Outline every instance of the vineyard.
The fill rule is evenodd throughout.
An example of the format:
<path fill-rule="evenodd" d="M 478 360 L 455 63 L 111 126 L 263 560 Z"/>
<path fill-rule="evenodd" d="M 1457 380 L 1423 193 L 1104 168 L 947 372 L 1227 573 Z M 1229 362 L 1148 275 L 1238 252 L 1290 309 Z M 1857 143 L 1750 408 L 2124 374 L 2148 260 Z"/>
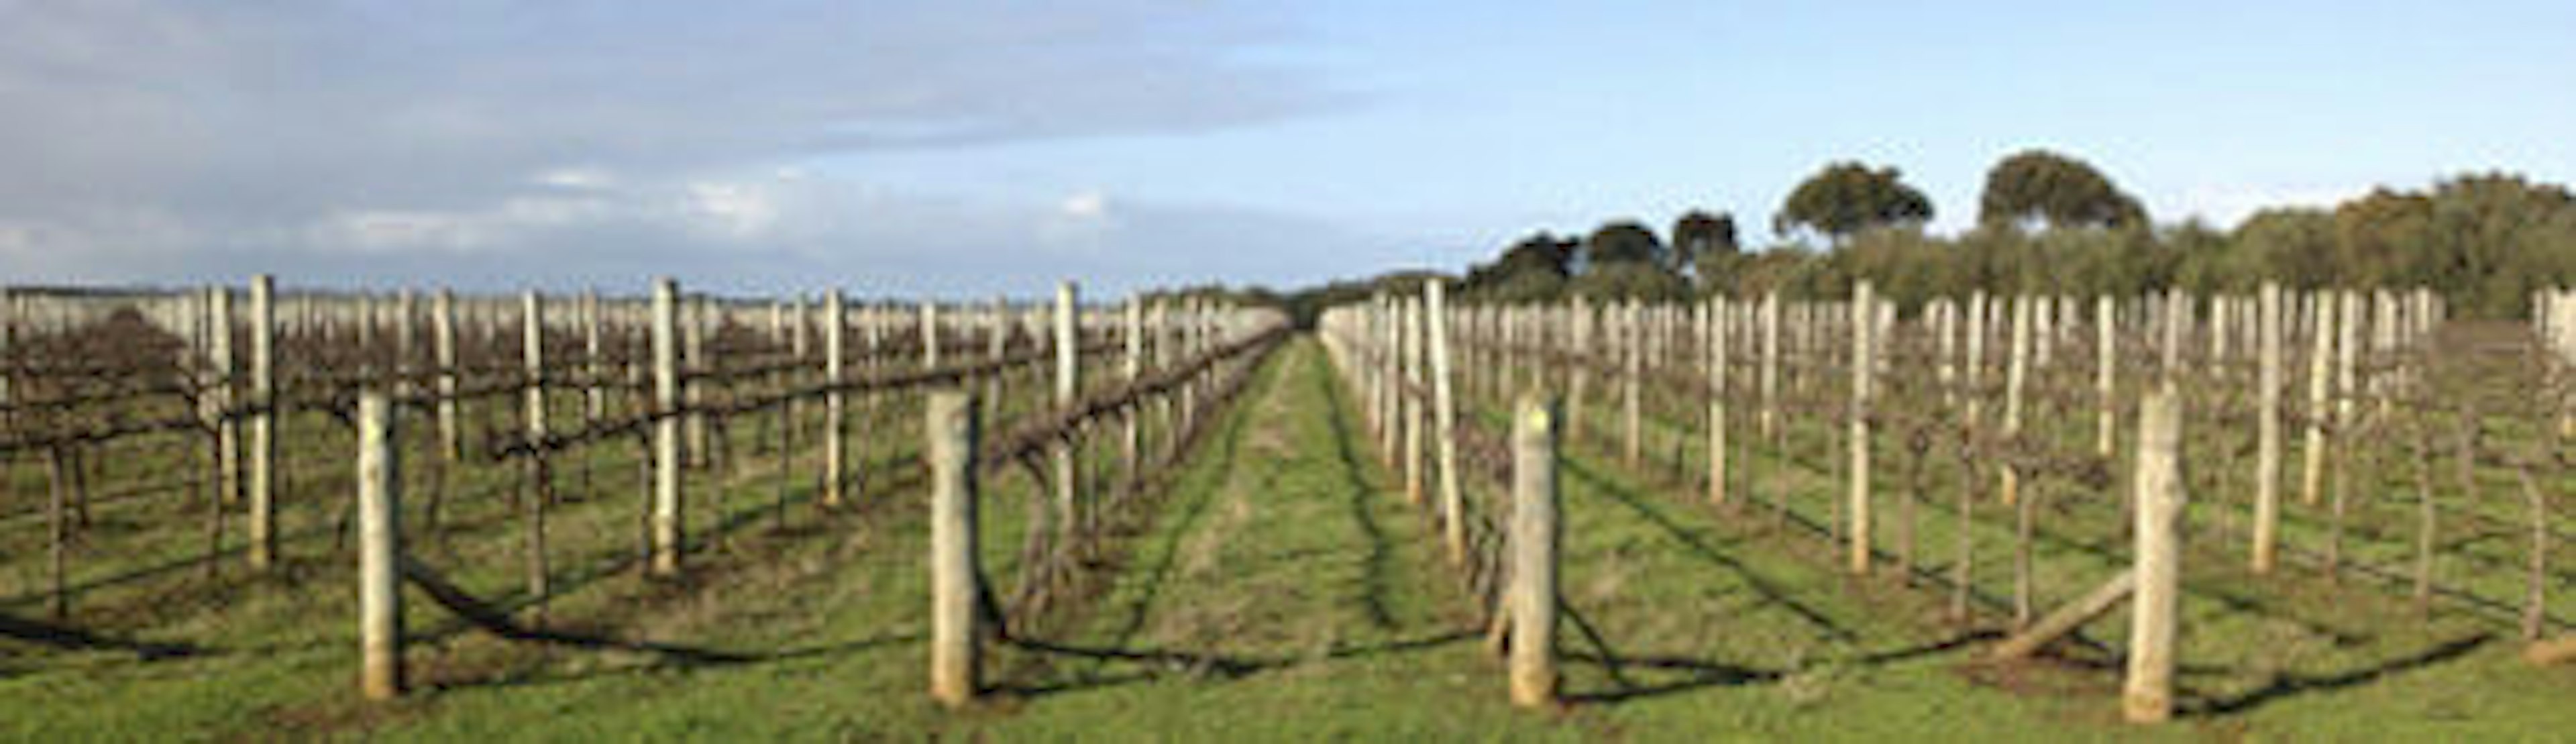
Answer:
<path fill-rule="evenodd" d="M 2576 432 L 2576 294 L 2534 295 L 2530 323 L 2453 321 L 2429 290 L 1956 298 L 1900 307 L 1860 283 L 1843 299 L 1726 298 L 1690 303 L 1449 303 L 1441 283 L 1326 310 L 1310 332 L 1282 312 L 1170 293 L 1089 302 L 1072 283 L 1048 298 L 967 303 L 708 296 L 667 280 L 629 295 L 282 292 L 261 276 L 242 286 L 160 294 L 11 290 L 0 301 L 0 722 L 8 740 L 327 738 L 1202 738 L 1802 738 L 1944 732 L 2006 736 L 2535 737 L 2576 724 L 2576 573 L 2567 438 Z"/>

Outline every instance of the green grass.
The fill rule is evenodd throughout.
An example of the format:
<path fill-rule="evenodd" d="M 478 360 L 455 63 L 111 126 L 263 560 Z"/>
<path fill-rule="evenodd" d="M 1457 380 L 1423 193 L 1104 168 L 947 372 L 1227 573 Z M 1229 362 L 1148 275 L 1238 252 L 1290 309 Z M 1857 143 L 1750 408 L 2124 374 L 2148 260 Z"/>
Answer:
<path fill-rule="evenodd" d="M 559 622 L 626 638 L 738 653 L 744 660 L 700 664 L 649 652 L 527 647 L 450 629 L 438 612 L 415 606 L 412 627 L 441 632 L 411 651 L 418 694 L 386 706 L 358 702 L 345 570 L 312 558 L 310 585 L 242 580 L 184 595 L 193 603 L 135 626 L 137 636 L 206 645 L 203 656 L 148 662 L 124 652 L 62 652 L 0 643 L 0 740 L 336 738 L 455 740 L 995 739 L 1000 740 L 1429 740 L 2260 739 L 2541 740 L 2576 727 L 2576 670 L 2525 668 L 2505 640 L 2474 641 L 2487 627 L 2461 618 L 2419 624 L 2375 588 L 2336 594 L 2303 580 L 2295 592 L 2215 571 L 2186 602 L 2186 719 L 2154 730 L 2117 722 L 2117 668 L 2063 661 L 1996 669 L 1974 661 L 1990 634 L 1942 619 L 1940 592 L 1842 576 L 1832 547 L 1802 532 L 1777 530 L 1767 511 L 1712 508 L 1668 465 L 1620 466 L 1611 406 L 1594 404 L 1562 467 L 1565 706 L 1532 712 L 1507 706 L 1502 665 L 1486 648 L 1479 613 L 1422 507 L 1406 503 L 1317 343 L 1297 341 L 1273 358 L 1139 520 L 1116 533 L 1096 592 L 1024 625 L 1035 637 L 992 654 L 987 699 L 964 711 L 941 710 L 926 695 L 926 535 L 917 489 L 872 492 L 877 508 L 821 517 L 799 504 L 796 529 L 768 532 L 763 514 L 775 484 L 755 465 L 714 519 L 740 520 L 681 587 L 610 573 L 555 600 Z M 603 501 L 559 510 L 568 570 L 610 561 L 631 546 L 631 481 L 617 481 Z M 476 588 L 506 595 L 516 577 L 515 522 L 459 511 L 454 564 Z M 1032 483 L 1014 469 L 986 481 L 986 571 L 1008 589 Z M 2087 522 L 2059 524 L 2042 556 L 2052 597 L 2111 566 L 2084 546 L 2108 538 Z M 1754 464 L 1806 519 L 1824 519 L 1829 476 L 1763 454 Z M 1982 591 L 2007 592 L 2009 515 L 1988 505 L 1976 524 Z M 1953 541 L 1946 497 L 1925 503 L 1924 564 L 1937 570 Z M 898 459 L 918 412 L 891 409 L 872 456 Z M 1688 457 L 1691 424 L 1664 424 Z M 2116 643 L 2122 623 L 2103 623 L 2092 635 Z M 100 613 L 136 612 L 108 596 Z M 1494 488 L 1470 480 L 1481 502 Z"/>

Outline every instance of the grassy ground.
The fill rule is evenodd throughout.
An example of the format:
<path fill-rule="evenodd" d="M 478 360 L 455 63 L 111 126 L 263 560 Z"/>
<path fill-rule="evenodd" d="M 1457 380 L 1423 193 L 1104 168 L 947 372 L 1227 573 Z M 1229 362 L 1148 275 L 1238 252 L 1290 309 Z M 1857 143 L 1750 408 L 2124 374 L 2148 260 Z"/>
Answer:
<path fill-rule="evenodd" d="M 1625 469 L 1597 434 L 1568 448 L 1563 474 L 1566 707 L 1528 712 L 1506 706 L 1501 665 L 1486 649 L 1477 611 L 1422 511 L 1394 489 L 1317 344 L 1300 341 L 1276 356 L 1176 479 L 1097 567 L 1108 579 L 1100 591 L 1035 623 L 1036 637 L 995 653 L 987 702 L 953 713 L 926 698 L 925 540 L 917 488 L 879 494 L 883 507 L 778 532 L 745 528 L 681 587 L 613 577 L 556 604 L 564 623 L 683 649 L 576 650 L 507 644 L 454 629 L 424 610 L 413 626 L 442 632 L 412 654 L 422 693 L 390 706 L 356 702 L 346 592 L 254 582 L 214 599 L 224 610 L 184 616 L 148 637 L 203 643 L 199 656 L 146 662 L 127 652 L 0 651 L 0 740 L 229 739 L 362 736 L 431 740 L 692 739 L 1308 740 L 1321 739 L 1627 740 L 2000 739 L 2545 739 L 2576 727 L 2576 670 L 2529 670 L 2468 622 L 2411 625 L 2387 603 L 2340 596 L 2271 597 L 2263 585 L 2222 577 L 2217 590 L 2258 598 L 2249 610 L 2195 594 L 2185 684 L 2217 681 L 2183 722 L 2146 732 L 2116 722 L 2118 671 L 2074 660 L 1997 670 L 1974 662 L 1989 633 L 1941 619 L 1939 593 L 1841 577 L 1829 547 L 1758 512 L 1735 513 L 1700 503 L 1697 488 L 1654 468 Z M 989 574 L 1008 578 L 1031 483 L 1008 475 L 989 482 L 985 542 Z M 1803 517 L 1822 518 L 1829 480 L 1764 460 Z M 495 555 L 487 585 L 508 585 L 511 529 L 498 527 L 458 549 Z M 2074 544 L 2043 556 L 2068 571 L 2101 571 Z M 1947 516 L 1926 515 L 1926 556 L 1948 550 Z M 1982 545 L 2010 527 L 1997 512 L 1971 528 Z M 1988 552 L 1980 586 L 1995 589 L 2004 553 Z M 765 497 L 775 485 L 754 475 L 735 487 Z M 621 536 L 620 511 L 601 509 L 602 531 Z M 2278 668 L 2250 668 L 2274 648 L 2288 654 Z M 757 518 L 762 499 L 744 495 L 731 503 Z M 559 517 L 583 530 L 578 507 Z"/>

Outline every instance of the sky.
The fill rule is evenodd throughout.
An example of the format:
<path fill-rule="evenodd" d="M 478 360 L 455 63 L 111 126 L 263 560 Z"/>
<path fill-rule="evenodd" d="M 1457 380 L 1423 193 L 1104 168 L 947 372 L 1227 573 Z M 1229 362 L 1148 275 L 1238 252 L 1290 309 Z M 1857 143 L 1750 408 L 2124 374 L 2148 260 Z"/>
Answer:
<path fill-rule="evenodd" d="M 1936 203 L 1935 232 L 1969 225 L 1985 169 L 2013 151 L 2045 147 L 2095 163 L 2165 223 L 2197 218 L 2222 228 L 2266 205 L 2325 205 L 2379 186 L 2413 189 L 2464 171 L 2507 170 L 2554 182 L 2576 181 L 2576 4 L 2561 2 L 2014 2 L 1591 2 L 1587 3 L 875 0 L 853 2 L 0 0 L 0 283 L 173 284 L 276 274 L 285 285 L 640 290 L 660 274 L 706 290 L 962 297 L 1039 294 L 1067 278 L 1098 294 L 1206 281 L 1286 287 L 1407 268 L 1458 269 L 1537 229 L 1576 234 L 1617 218 L 1665 229 L 1685 209 L 1733 212 L 1753 243 L 1769 242 L 1770 212 L 1799 180 L 1836 159 L 1895 166 Z"/>

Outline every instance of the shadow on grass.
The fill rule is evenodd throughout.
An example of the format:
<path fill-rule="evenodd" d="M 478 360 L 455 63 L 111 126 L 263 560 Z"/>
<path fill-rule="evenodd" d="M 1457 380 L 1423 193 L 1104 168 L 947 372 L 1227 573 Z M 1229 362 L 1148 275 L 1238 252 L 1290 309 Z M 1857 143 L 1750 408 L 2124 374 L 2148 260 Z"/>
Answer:
<path fill-rule="evenodd" d="M 1388 584 L 1387 576 L 1392 547 L 1383 529 L 1375 519 L 1369 500 L 1378 497 L 1377 491 L 1364 476 L 1364 466 L 1351 446 L 1352 435 L 1340 389 L 1330 368 L 1319 368 L 1309 373 L 1321 393 L 1337 460 L 1346 484 L 1347 502 L 1352 519 L 1369 541 L 1369 551 L 1365 559 L 1362 602 L 1370 620 L 1380 629 L 1394 628 L 1395 622 L 1385 600 Z M 1310 356 L 1310 366 L 1326 365 L 1325 359 Z"/>
<path fill-rule="evenodd" d="M 1689 553 L 1702 561 L 1725 569 L 1737 575 L 1766 602 L 1783 608 L 1819 630 L 1831 641 L 1851 641 L 1857 638 L 1850 630 L 1820 610 L 1792 597 L 1787 589 L 1763 576 L 1739 560 L 1710 546 L 1697 534 L 1676 522 L 1662 510 L 1652 507 L 1631 490 L 1614 483 L 1591 468 L 1568 458 L 1563 462 L 1561 471 L 1625 506 L 1665 533 L 1673 541 L 1688 549 Z"/>
<path fill-rule="evenodd" d="M 1117 647 L 1089 647 L 1032 639 L 1011 639 L 1005 642 L 1015 648 L 1046 656 L 1066 657 L 1096 662 L 1140 665 L 1140 669 L 1112 675 L 1086 673 L 1069 679 L 1030 683 L 1001 683 L 991 688 L 992 692 L 1032 699 L 1058 694 L 1103 689 L 1170 676 L 1231 681 L 1316 661 L 1339 661 L 1417 652 L 1449 646 L 1482 637 L 1480 631 L 1456 629 L 1428 636 L 1339 649 L 1317 656 L 1255 656 Z"/>
<path fill-rule="evenodd" d="M 63 650 L 131 652 L 144 661 L 200 656 L 209 653 L 205 648 L 182 642 L 152 642 L 109 636 L 70 626 L 0 614 L 0 637 Z"/>
<path fill-rule="evenodd" d="M 2180 713 L 2190 717 L 2213 718 L 2244 713 L 2275 702 L 2305 694 L 2335 691 L 2370 683 L 2390 675 L 2421 669 L 2460 658 L 2493 641 L 2494 635 L 2480 632 L 2444 642 L 2417 653 L 2348 671 L 2322 675 L 2282 674 L 2265 686 L 2243 694 L 2219 698 L 2206 698 L 2183 705 Z"/>
<path fill-rule="evenodd" d="M 1210 490 L 1201 493 L 1181 516 L 1183 521 L 1168 534 L 1144 585 L 1143 595 L 1127 607 L 1127 613 L 1115 636 L 1119 646 L 1126 646 L 1142 631 L 1147 619 L 1160 601 L 1164 587 L 1168 584 L 1181 548 L 1181 542 L 1201 520 L 1216 498 L 1216 491 Z M 1213 472 L 1221 473 L 1231 470 L 1236 464 L 1244 416 L 1235 416 L 1228 420 L 1221 436 L 1222 443 Z"/>

